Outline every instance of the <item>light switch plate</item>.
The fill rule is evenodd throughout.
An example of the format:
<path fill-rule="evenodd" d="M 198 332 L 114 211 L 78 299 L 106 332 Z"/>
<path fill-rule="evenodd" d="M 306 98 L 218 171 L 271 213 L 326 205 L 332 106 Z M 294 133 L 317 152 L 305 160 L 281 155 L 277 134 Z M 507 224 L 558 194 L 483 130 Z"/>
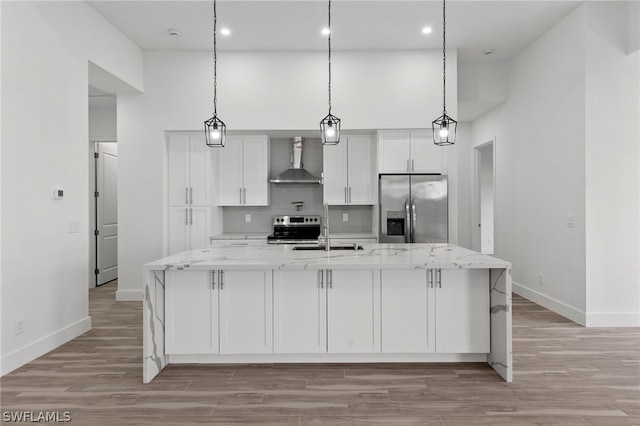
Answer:
<path fill-rule="evenodd" d="M 575 227 L 575 216 L 573 215 L 568 215 L 567 218 L 567 227 Z"/>
<path fill-rule="evenodd" d="M 245 222 L 249 223 L 250 221 L 251 223 L 251 214 L 246 214 L 245 217 Z"/>
<path fill-rule="evenodd" d="M 342 218 L 343 221 L 346 222 L 349 220 L 348 215 L 348 213 L 343 213 Z"/>

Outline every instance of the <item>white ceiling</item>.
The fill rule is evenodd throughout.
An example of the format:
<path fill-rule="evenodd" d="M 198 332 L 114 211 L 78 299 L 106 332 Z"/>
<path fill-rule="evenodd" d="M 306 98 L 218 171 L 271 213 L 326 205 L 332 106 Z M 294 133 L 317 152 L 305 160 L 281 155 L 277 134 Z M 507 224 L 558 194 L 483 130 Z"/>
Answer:
<path fill-rule="evenodd" d="M 481 62 L 499 62 L 503 65 L 580 5 L 584 1 L 552 0 L 504 0 L 494 1 L 472 0 L 448 0 L 447 5 L 447 47 L 458 49 L 458 87 L 469 87 L 461 80 L 475 74 L 464 69 L 472 70 Z M 338 50 L 397 50 L 442 48 L 442 0 L 332 0 L 332 48 Z M 218 28 L 229 28 L 232 33 L 227 37 L 218 35 L 218 50 L 239 51 L 266 50 L 326 50 L 328 41 L 320 32 L 327 24 L 327 0 L 217 0 Z M 144 50 L 194 50 L 211 51 L 213 47 L 213 0 L 181 1 L 147 0 L 137 1 L 118 0 L 95 1 L 87 0 L 88 4 Z M 498 105 L 500 101 L 491 102 L 465 99 L 459 90 L 458 121 L 470 121 Z M 421 30 L 424 26 L 432 26 L 432 34 L 424 35 Z M 169 35 L 169 28 L 180 31 L 179 37 Z M 490 48 L 495 52 L 489 56 L 482 53 Z M 93 101 L 101 104 L 108 101 L 104 98 Z"/>
<path fill-rule="evenodd" d="M 481 60 L 502 61 L 510 59 L 578 6 L 582 1 L 479 1 L 451 1 L 447 2 L 447 46 L 458 49 L 460 62 Z M 414 49 L 439 48 L 442 44 L 442 1 L 401 1 L 334 0 L 332 4 L 332 48 L 337 50 L 382 49 Z M 233 33 L 227 37 L 218 36 L 219 50 L 326 50 L 326 37 L 321 36 L 320 31 L 327 23 L 327 1 L 308 0 L 272 1 L 218 0 L 218 28 L 229 27 Z M 91 6 L 144 50 L 212 50 L 213 1 L 147 1 L 87 1 Z M 427 37 L 420 32 L 425 25 L 433 27 L 433 32 Z M 180 30 L 181 36 L 173 37 L 167 33 L 170 28 Z M 494 55 L 484 56 L 482 51 L 490 48 L 495 50 Z"/>

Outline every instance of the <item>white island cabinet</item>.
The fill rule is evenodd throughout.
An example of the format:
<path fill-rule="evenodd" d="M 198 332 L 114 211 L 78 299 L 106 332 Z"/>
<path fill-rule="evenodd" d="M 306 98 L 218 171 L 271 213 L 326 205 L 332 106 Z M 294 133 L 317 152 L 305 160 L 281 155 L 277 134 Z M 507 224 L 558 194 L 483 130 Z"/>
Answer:
<path fill-rule="evenodd" d="M 144 304 L 143 377 L 146 384 L 169 363 L 378 362 L 486 362 L 506 381 L 512 381 L 511 322 L 511 263 L 458 247 L 443 244 L 436 246 L 436 256 L 430 256 L 428 244 L 363 244 L 364 249 L 356 251 L 296 251 L 288 246 L 257 244 L 240 246 L 228 243 L 219 243 L 203 249 L 187 251 L 146 265 L 147 275 Z"/>

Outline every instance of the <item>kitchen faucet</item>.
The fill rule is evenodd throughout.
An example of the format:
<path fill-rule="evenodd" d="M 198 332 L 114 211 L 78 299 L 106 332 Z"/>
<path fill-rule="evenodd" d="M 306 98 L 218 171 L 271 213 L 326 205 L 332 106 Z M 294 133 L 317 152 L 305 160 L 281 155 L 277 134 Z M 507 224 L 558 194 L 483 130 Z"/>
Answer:
<path fill-rule="evenodd" d="M 330 247 L 329 226 L 329 208 L 328 203 L 325 203 L 324 206 L 323 217 L 324 215 L 323 222 L 323 234 L 325 245 L 325 251 L 330 251 Z"/>

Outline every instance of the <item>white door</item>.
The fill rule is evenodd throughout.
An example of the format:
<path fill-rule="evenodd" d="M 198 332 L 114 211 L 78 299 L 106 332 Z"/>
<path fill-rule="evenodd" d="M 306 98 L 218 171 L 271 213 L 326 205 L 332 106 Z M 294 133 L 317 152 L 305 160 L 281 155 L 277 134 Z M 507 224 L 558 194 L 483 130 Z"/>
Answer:
<path fill-rule="evenodd" d="M 269 141 L 267 136 L 247 136 L 243 138 L 243 185 L 242 204 L 246 205 L 261 206 L 265 206 L 269 205 Z"/>
<path fill-rule="evenodd" d="M 489 285 L 489 269 L 442 269 L 440 283 L 435 290 L 436 298 L 436 351 L 440 353 L 488 353 L 490 349 L 490 308 Z"/>
<path fill-rule="evenodd" d="M 435 351 L 435 309 L 433 291 L 429 286 L 427 270 L 381 270 L 381 293 L 382 353 L 426 353 Z"/>
<path fill-rule="evenodd" d="M 379 165 L 378 169 L 379 173 L 406 173 L 410 172 L 410 136 L 409 131 L 402 130 L 400 131 L 380 131 L 378 135 L 378 161 Z"/>
<path fill-rule="evenodd" d="M 272 299 L 272 271 L 225 270 L 221 272 L 219 297 L 220 315 L 220 353 L 229 354 L 272 353 L 273 348 Z"/>
<path fill-rule="evenodd" d="M 166 294 L 165 298 L 166 316 L 165 350 L 166 354 L 211 354 L 218 353 L 219 344 L 218 333 L 218 287 L 214 288 L 212 275 L 218 271 L 166 271 Z"/>
<path fill-rule="evenodd" d="M 204 247 L 209 244 L 210 230 L 210 213 L 211 209 L 208 207 L 191 207 L 189 210 L 189 243 L 188 248 L 192 249 Z"/>
<path fill-rule="evenodd" d="M 220 150 L 218 160 L 218 181 L 219 185 L 218 189 L 219 201 L 219 206 L 238 206 L 242 204 L 243 172 L 243 157 L 242 153 L 243 141 L 241 137 L 235 136 L 227 136 L 224 148 L 216 148 Z"/>
<path fill-rule="evenodd" d="M 327 145 L 323 146 L 323 202 L 332 205 L 338 205 L 347 204 L 347 175 L 348 171 L 347 164 L 347 149 L 348 141 L 334 145 Z"/>
<path fill-rule="evenodd" d="M 373 142 L 369 136 L 349 136 L 347 148 L 348 150 L 348 204 L 354 204 L 369 205 L 373 204 L 374 175 L 372 170 Z"/>
<path fill-rule="evenodd" d="M 442 173 L 442 152 L 443 148 L 434 144 L 431 130 L 428 131 L 411 131 L 410 137 L 411 139 L 411 164 L 412 172 L 417 173 Z"/>
<path fill-rule="evenodd" d="M 328 353 L 372 353 L 381 351 L 380 338 L 380 278 L 379 271 L 367 270 L 330 270 L 328 277 L 328 297 L 327 306 L 328 330 L 327 334 L 328 344 Z"/>
<path fill-rule="evenodd" d="M 117 185 L 117 143 L 97 143 L 97 149 L 98 157 L 96 163 L 96 210 L 97 250 L 96 255 L 97 285 L 101 285 L 118 278 L 118 256 L 117 252 L 118 230 Z"/>
<path fill-rule="evenodd" d="M 191 205 L 198 206 L 207 206 L 211 204 L 212 187 L 213 181 L 211 174 L 213 153 L 218 149 L 208 147 L 205 141 L 204 132 L 200 133 L 193 133 L 189 135 L 189 200 Z"/>
<path fill-rule="evenodd" d="M 274 353 L 321 353 L 327 351 L 326 342 L 326 288 L 323 271 L 301 270 L 303 271 L 274 271 Z"/>
<path fill-rule="evenodd" d="M 185 134 L 170 134 L 168 145 L 169 153 L 168 169 L 169 178 L 169 203 L 173 206 L 189 204 L 189 136 Z"/>
<path fill-rule="evenodd" d="M 169 238 L 168 245 L 169 249 L 168 256 L 190 249 L 190 234 L 191 230 L 190 223 L 190 212 L 189 207 L 180 206 L 178 207 L 170 207 L 169 212 Z"/>

